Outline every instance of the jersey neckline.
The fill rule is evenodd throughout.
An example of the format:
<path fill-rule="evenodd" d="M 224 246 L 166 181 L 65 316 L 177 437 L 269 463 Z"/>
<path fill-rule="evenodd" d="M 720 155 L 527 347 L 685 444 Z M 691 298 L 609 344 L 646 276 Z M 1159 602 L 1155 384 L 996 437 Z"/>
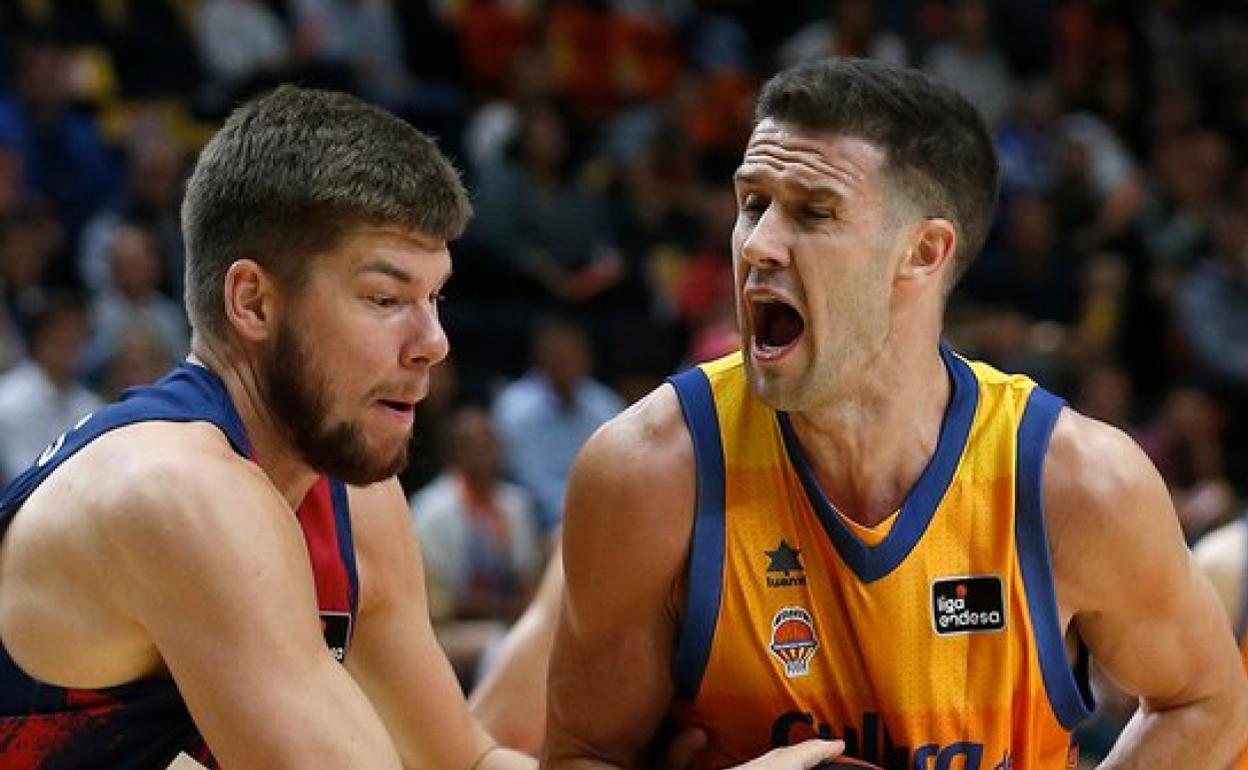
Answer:
<path fill-rule="evenodd" d="M 892 572 L 913 549 L 927 528 L 954 477 L 967 443 L 978 401 L 978 381 L 968 365 L 942 342 L 940 352 L 951 382 L 951 396 L 944 415 L 935 452 L 903 503 L 897 519 L 888 535 L 875 546 L 866 545 L 846 524 L 819 485 L 793 428 L 788 414 L 777 410 L 776 415 L 786 453 L 820 522 L 840 557 L 863 582 L 873 582 Z"/>

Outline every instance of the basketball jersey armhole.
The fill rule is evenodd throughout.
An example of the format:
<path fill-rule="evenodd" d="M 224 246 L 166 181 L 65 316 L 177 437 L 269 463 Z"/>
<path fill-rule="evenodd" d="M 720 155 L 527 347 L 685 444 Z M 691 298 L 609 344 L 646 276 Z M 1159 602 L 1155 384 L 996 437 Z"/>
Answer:
<path fill-rule="evenodd" d="M 695 464 L 696 500 L 687 577 L 685 605 L 680 626 L 672 673 L 678 700 L 692 701 L 696 697 L 708 662 L 721 601 L 724 564 L 725 510 L 725 476 L 723 450 L 714 398 L 707 375 L 697 366 L 668 379 L 676 391 L 692 440 Z"/>
<path fill-rule="evenodd" d="M 1017 451 L 1015 525 L 1019 561 L 1041 674 L 1050 705 L 1059 723 L 1071 731 L 1092 714 L 1094 703 L 1088 679 L 1085 648 L 1080 641 L 1079 661 L 1073 669 L 1068 662 L 1057 606 L 1043 505 L 1042 487 L 1044 462 L 1052 431 L 1065 402 L 1037 385 L 1030 393 L 1018 431 Z"/>

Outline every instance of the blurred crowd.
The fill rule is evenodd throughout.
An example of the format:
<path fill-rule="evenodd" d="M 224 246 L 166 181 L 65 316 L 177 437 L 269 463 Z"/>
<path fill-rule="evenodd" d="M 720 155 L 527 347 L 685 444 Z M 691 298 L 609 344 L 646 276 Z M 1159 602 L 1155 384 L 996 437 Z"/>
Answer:
<path fill-rule="evenodd" d="M 353 91 L 435 134 L 466 174 L 478 215 L 454 251 L 457 266 L 444 316 L 454 351 L 419 414 L 414 462 L 406 474 L 442 615 L 508 622 L 524 604 L 558 529 L 563 479 L 577 447 L 594 428 L 683 364 L 717 356 L 735 346 L 729 239 L 736 211 L 729 178 L 748 133 L 755 90 L 776 68 L 821 55 L 869 56 L 923 68 L 967 95 L 994 128 L 1002 163 L 1002 200 L 990 240 L 951 301 L 948 335 L 959 351 L 1038 378 L 1083 411 L 1132 433 L 1163 472 L 1190 541 L 1241 511 L 1248 491 L 1248 162 L 1248 5 L 1210 0 L 798 0 L 764 3 L 742 0 L 0 0 L 0 476 L 11 477 L 65 427 L 128 386 L 149 381 L 187 352 L 178 210 L 183 182 L 199 147 L 236 102 L 285 81 Z"/>

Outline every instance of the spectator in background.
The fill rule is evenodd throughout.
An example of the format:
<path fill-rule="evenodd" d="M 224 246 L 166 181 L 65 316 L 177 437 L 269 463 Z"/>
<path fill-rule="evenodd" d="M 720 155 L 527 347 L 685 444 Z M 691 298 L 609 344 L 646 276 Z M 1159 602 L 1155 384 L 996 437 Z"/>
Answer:
<path fill-rule="evenodd" d="M 1216 227 L 1216 253 L 1205 261 L 1181 286 L 1177 298 L 1178 323 L 1191 349 L 1194 364 L 1199 374 L 1212 384 L 1239 394 L 1242 399 L 1248 391 L 1248 205 L 1242 204 L 1223 213 Z"/>
<path fill-rule="evenodd" d="M 828 0 L 826 16 L 800 29 L 780 46 L 777 57 L 779 68 L 786 68 L 801 62 L 832 56 L 873 58 L 888 63 L 904 66 L 909 63 L 909 55 L 904 42 L 900 37 L 878 27 L 872 0 Z"/>
<path fill-rule="evenodd" d="M 1013 81 L 1007 62 L 995 46 L 987 0 L 953 0 L 951 11 L 952 33 L 949 39 L 936 43 L 927 56 L 924 68 L 939 80 L 959 91 L 980 111 L 990 128 L 994 128 L 1010 109 L 1013 93 Z"/>
<path fill-rule="evenodd" d="M 283 22 L 268 4 L 259 0 L 203 0 L 196 9 L 196 42 L 214 92 L 213 101 L 223 105 L 293 68 L 311 42 L 306 35 L 292 45 Z"/>
<path fill-rule="evenodd" d="M 1227 416 L 1213 395 L 1196 387 L 1180 387 L 1169 391 L 1160 407 L 1157 418 L 1140 430 L 1137 437 L 1142 447 L 1157 467 L 1170 490 L 1185 536 L 1192 543 L 1210 527 L 1230 512 L 1234 500 L 1227 476 L 1222 444 Z"/>
<path fill-rule="evenodd" d="M 1058 123 L 1067 159 L 1080 158 L 1081 166 L 1073 173 L 1084 176 L 1094 197 L 1095 214 L 1090 246 L 1098 245 L 1121 235 L 1138 211 L 1142 197 L 1142 187 L 1137 163 L 1126 146 L 1105 121 L 1092 112 L 1080 111 L 1067 114 Z"/>
<path fill-rule="evenodd" d="M 965 293 L 977 301 L 1018 312 L 1032 320 L 1049 320 L 1069 323 L 1075 316 L 1077 280 L 1076 261 L 1060 240 L 1061 233 L 1055 226 L 1053 207 L 1045 196 L 1032 193 L 1019 193 L 1000 204 L 1000 236 L 985 249 L 981 258 L 969 268 L 965 283 Z"/>
<path fill-rule="evenodd" d="M 83 230 L 77 255 L 79 276 L 86 288 L 95 293 L 105 291 L 111 284 L 110 252 L 116 231 L 127 222 L 147 230 L 154 240 L 162 278 L 160 288 L 170 297 L 181 298 L 184 266 L 184 247 L 181 234 L 180 209 L 186 175 L 186 158 L 166 129 L 155 122 L 149 122 L 132 134 L 127 146 L 126 189 L 121 199 L 98 211 Z"/>
<path fill-rule="evenodd" d="M 133 1 L 118 3 L 93 3 L 101 7 L 106 32 L 108 53 L 124 96 L 131 99 L 147 99 L 178 96 L 193 93 L 202 79 L 202 68 L 190 25 L 190 13 L 184 13 L 185 5 L 172 0 L 137 2 Z"/>
<path fill-rule="evenodd" d="M 0 216 L 4 216 L 15 212 L 23 203 L 26 195 L 22 172 L 22 159 L 16 148 L 5 144 L 0 139 Z"/>
<path fill-rule="evenodd" d="M 121 331 L 111 359 L 106 364 L 101 378 L 100 393 L 105 402 L 116 401 L 127 388 L 154 383 L 178 362 L 169 357 L 169 351 L 151 328 L 145 325 L 135 325 Z"/>
<path fill-rule="evenodd" d="M 532 497 L 523 488 L 502 479 L 502 449 L 488 412 L 475 406 L 457 410 L 451 424 L 449 468 L 410 498 L 414 524 L 420 540 L 427 570 L 433 573 L 436 584 L 450 595 L 453 616 L 458 619 L 489 619 L 509 623 L 517 617 L 528 600 L 541 569 L 543 553 Z"/>
<path fill-rule="evenodd" d="M 30 358 L 0 378 L 0 475 L 7 482 L 27 467 L 59 435 L 81 418 L 102 405 L 101 400 L 78 382 L 76 375 L 87 332 L 86 309 L 78 298 L 68 295 L 54 295 L 35 319 L 30 339 Z"/>
<path fill-rule="evenodd" d="M 573 461 L 582 444 L 600 425 L 623 409 L 624 403 L 614 392 L 591 377 L 592 364 L 589 340 L 580 326 L 562 319 L 548 319 L 539 323 L 533 336 L 533 369 L 500 391 L 493 407 L 494 422 L 501 433 L 509 474 L 535 496 L 543 533 L 550 537 L 562 520 L 564 488 Z"/>
<path fill-rule="evenodd" d="M 94 298 L 91 308 L 92 335 L 84 355 L 83 368 L 91 377 L 100 377 L 106 365 L 118 354 L 125 331 L 135 326 L 149 329 L 162 350 L 166 360 L 177 360 L 184 356 L 189 346 L 190 332 L 187 320 L 180 304 L 160 293 L 162 266 L 153 234 L 146 229 L 133 225 L 123 225 L 114 231 L 109 251 L 110 284 Z"/>
<path fill-rule="evenodd" d="M 624 263 L 612 235 L 607 210 L 601 197 L 583 188 L 574 177 L 567 124 L 551 106 L 537 106 L 526 115 L 519 132 L 516 163 L 481 174 L 477 202 L 479 235 L 494 255 L 515 274 L 529 282 L 535 302 L 561 304 L 567 307 L 585 307 L 624 279 Z"/>
<path fill-rule="evenodd" d="M 24 208 L 0 220 L 0 314 L 4 315 L 23 340 L 30 336 L 34 316 L 43 308 L 48 292 L 48 276 L 52 252 L 59 237 L 59 228 L 48 215 L 34 208 Z M 9 365 L 13 362 L 6 356 Z"/>
<path fill-rule="evenodd" d="M 16 92 L 14 96 L 0 95 L 0 144 L 17 148 L 22 160 L 22 175 L 29 191 L 49 202 L 72 243 L 83 225 L 119 186 L 117 175 L 93 119 L 71 109 L 67 53 L 61 46 L 47 41 L 30 40 L 20 48 L 18 55 Z M 70 282 L 73 275 L 73 264 L 55 265 L 53 278 L 61 282 Z"/>
<path fill-rule="evenodd" d="M 384 0 L 290 0 L 290 6 L 295 27 L 295 38 L 300 41 L 310 41 L 310 57 L 318 68 L 342 73 L 348 90 L 395 111 L 405 114 L 410 108 L 408 101 L 413 85 L 411 75 L 406 71 L 399 26 L 389 3 Z"/>

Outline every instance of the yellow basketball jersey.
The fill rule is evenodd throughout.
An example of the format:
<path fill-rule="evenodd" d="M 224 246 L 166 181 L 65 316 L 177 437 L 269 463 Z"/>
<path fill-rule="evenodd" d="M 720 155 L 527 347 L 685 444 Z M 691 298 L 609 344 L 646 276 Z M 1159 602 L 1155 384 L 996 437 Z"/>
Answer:
<path fill-rule="evenodd" d="M 856 527 L 835 510 L 820 490 L 786 415 L 772 410 L 751 394 L 739 353 L 672 378 L 695 446 L 697 501 L 686 606 L 676 652 L 674 721 L 706 730 L 711 739 L 698 767 L 722 768 L 813 736 L 845 739 L 847 754 L 895 770 L 1065 770 L 1076 758 L 1069 732 L 1091 712 L 1085 658 L 1071 671 L 1057 613 L 1040 498 L 1041 470 L 1049 436 L 1063 402 L 1028 380 L 962 359 L 941 346 L 952 389 L 936 452 L 884 534 Z"/>

